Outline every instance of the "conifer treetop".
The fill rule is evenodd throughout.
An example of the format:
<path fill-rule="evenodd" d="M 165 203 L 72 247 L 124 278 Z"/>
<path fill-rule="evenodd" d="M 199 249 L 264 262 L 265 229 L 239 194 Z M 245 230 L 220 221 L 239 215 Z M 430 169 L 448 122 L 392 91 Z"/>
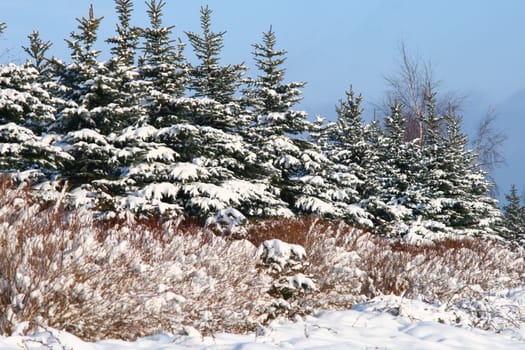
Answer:
<path fill-rule="evenodd" d="M 287 50 L 276 50 L 275 47 L 277 41 L 275 32 L 273 30 L 272 26 L 270 26 L 269 30 L 263 33 L 263 44 L 253 44 L 254 49 L 253 54 L 255 58 L 257 68 L 266 74 L 265 79 L 269 85 L 276 85 L 282 82 L 285 70 L 285 69 L 277 67 L 281 66 L 286 60 Z"/>
<path fill-rule="evenodd" d="M 144 46 L 145 55 L 151 57 L 158 57 L 175 48 L 171 45 L 174 41 L 169 38 L 175 26 L 163 26 L 162 18 L 163 14 L 163 9 L 167 3 L 163 0 L 151 0 L 145 4 L 147 4 L 147 13 L 150 20 L 150 27 L 145 29 L 144 30 L 143 34 L 146 40 L 145 47 Z"/>
<path fill-rule="evenodd" d="M 211 31 L 211 18 L 212 10 L 207 6 L 200 9 L 201 14 L 200 18 L 202 33 L 198 34 L 191 32 L 185 32 L 193 48 L 194 53 L 199 63 L 191 69 L 191 77 L 190 88 L 195 92 L 195 97 L 203 97 L 210 98 L 220 103 L 228 103 L 234 100 L 233 96 L 237 90 L 241 83 L 241 78 L 246 67 L 242 64 L 237 64 L 224 66 L 220 66 L 220 55 L 221 51 L 224 46 L 223 37 L 226 31 L 218 32 Z"/>
<path fill-rule="evenodd" d="M 157 96 L 158 103 L 153 103 L 151 113 L 156 114 L 156 110 L 164 108 L 157 104 L 165 104 L 161 100 L 166 100 L 172 97 L 182 97 L 185 91 L 187 82 L 187 62 L 183 53 L 184 49 L 184 45 L 179 39 L 177 45 L 173 44 L 177 41 L 171 38 L 174 26 L 166 26 L 162 24 L 163 9 L 167 3 L 163 0 L 152 0 L 147 3 L 147 11 L 150 22 L 148 27 L 141 30 L 141 35 L 143 39 L 142 56 L 138 59 L 139 70 L 143 79 L 151 84 L 150 96 Z"/>
<path fill-rule="evenodd" d="M 34 31 L 28 35 L 29 43 L 30 43 L 28 47 L 22 46 L 23 50 L 27 53 L 36 69 L 42 74 L 46 73 L 49 66 L 49 60 L 46 56 L 47 52 L 53 44 L 49 41 L 44 41 L 42 40 L 38 31 Z"/>
<path fill-rule="evenodd" d="M 226 31 L 218 32 L 213 32 L 211 29 L 211 14 L 214 12 L 207 6 L 205 6 L 200 8 L 200 19 L 202 32 L 202 36 L 192 32 L 185 32 L 194 48 L 194 52 L 197 58 L 202 61 L 204 66 L 208 68 L 214 67 L 219 65 L 219 54 L 224 46 L 223 41 L 223 37 L 226 33 Z"/>
<path fill-rule="evenodd" d="M 338 123 L 341 123 L 343 127 L 349 127 L 357 122 L 362 127 L 362 121 L 360 117 L 363 111 L 361 107 L 360 107 L 363 99 L 361 94 L 356 97 L 352 87 L 350 87 L 346 92 L 346 100 L 340 100 L 340 106 L 336 107 L 336 111 L 338 116 Z"/>
<path fill-rule="evenodd" d="M 292 107 L 302 99 L 300 89 L 304 87 L 305 83 L 299 82 L 284 83 L 284 75 L 286 71 L 282 66 L 286 60 L 287 51 L 276 49 L 277 38 L 271 25 L 269 30 L 263 33 L 262 43 L 253 44 L 254 50 L 252 53 L 256 66 L 262 73 L 256 79 L 250 82 L 252 86 L 247 90 L 248 100 L 248 104 L 254 107 L 256 112 L 260 114 L 281 113 L 285 113 Z"/>
<path fill-rule="evenodd" d="M 118 14 L 119 23 L 116 26 L 116 34 L 118 35 L 105 41 L 113 45 L 110 50 L 114 58 L 128 65 L 134 64 L 135 52 L 138 45 L 140 30 L 138 27 L 131 26 L 131 16 L 133 9 L 133 0 L 115 0 L 115 9 Z"/>
<path fill-rule="evenodd" d="M 384 130 L 387 135 L 393 140 L 396 141 L 396 145 L 401 145 L 405 139 L 407 118 L 403 114 L 403 108 L 401 104 L 396 104 L 391 107 L 391 114 L 385 119 Z"/>
<path fill-rule="evenodd" d="M 72 40 L 65 39 L 72 51 L 72 59 L 79 62 L 85 62 L 91 64 L 96 64 L 96 57 L 99 55 L 100 51 L 94 51 L 93 46 L 97 39 L 97 32 L 103 17 L 96 18 L 94 15 L 93 5 L 91 5 L 89 11 L 88 17 L 77 18 L 79 32 L 72 32 L 70 35 Z"/>

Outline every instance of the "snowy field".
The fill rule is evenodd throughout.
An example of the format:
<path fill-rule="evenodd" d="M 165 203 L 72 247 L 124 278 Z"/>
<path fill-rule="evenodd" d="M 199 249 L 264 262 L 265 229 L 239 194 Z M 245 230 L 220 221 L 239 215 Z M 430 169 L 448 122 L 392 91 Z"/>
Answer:
<path fill-rule="evenodd" d="M 198 331 L 192 328 L 181 329 L 179 334 L 163 334 L 139 339 L 133 342 L 127 342 L 119 340 L 106 340 L 95 343 L 85 342 L 74 336 L 65 332 L 52 329 L 43 330 L 32 336 L 15 336 L 0 338 L 0 348 L 7 350 L 23 349 L 122 350 L 135 349 L 154 350 L 199 349 L 263 350 L 268 349 L 420 349 L 491 349 L 525 349 L 525 329 L 509 329 L 496 333 L 472 328 L 449 326 L 438 321 L 452 316 L 453 312 L 419 301 L 403 299 L 399 297 L 389 296 L 377 298 L 370 303 L 360 304 L 351 310 L 322 312 L 315 317 L 308 317 L 295 321 L 276 321 L 254 333 L 245 335 L 225 334 L 218 334 L 202 337 Z M 525 290 L 515 290 L 510 293 L 507 301 L 523 306 L 525 299 Z"/>

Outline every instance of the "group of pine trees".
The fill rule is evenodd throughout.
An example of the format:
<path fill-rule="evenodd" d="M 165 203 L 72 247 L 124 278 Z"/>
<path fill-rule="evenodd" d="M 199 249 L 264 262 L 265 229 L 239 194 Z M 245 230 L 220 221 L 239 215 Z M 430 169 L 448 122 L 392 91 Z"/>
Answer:
<path fill-rule="evenodd" d="M 385 235 L 417 235 L 425 237 L 452 234 L 482 235 L 487 234 L 510 235 L 496 201 L 487 195 L 491 185 L 476 164 L 476 155 L 467 149 L 467 138 L 460 130 L 460 116 L 440 115 L 434 111 L 434 96 L 428 96 L 426 113 L 419 116 L 421 136 L 408 141 L 403 106 L 394 105 L 382 123 L 376 121 L 366 124 L 362 119 L 361 97 L 349 89 L 337 107 L 335 121 L 328 123 L 321 119 L 311 122 L 307 114 L 294 108 L 301 99 L 302 83 L 285 81 L 286 51 L 277 48 L 276 36 L 271 27 L 253 47 L 253 58 L 258 71 L 254 76 L 247 76 L 247 67 L 242 64 L 221 64 L 224 33 L 212 31 L 210 8 L 201 8 L 201 33 L 184 33 L 196 59 L 192 64 L 186 57 L 186 43 L 172 38 L 173 27 L 162 23 L 165 0 L 147 1 L 148 27 L 142 28 L 131 25 L 132 0 L 115 0 L 118 17 L 115 36 L 106 40 L 110 47 L 111 58 L 102 62 L 96 49 L 98 28 L 101 22 L 91 6 L 88 16 L 78 19 L 78 28 L 67 41 L 71 54 L 67 61 L 46 55 L 52 43 L 44 41 L 36 31 L 29 35 L 29 45 L 23 48 L 30 58 L 25 64 L 0 66 L 0 171 L 28 178 L 42 191 L 61 182 L 68 182 L 73 205 L 86 205 L 107 213 L 135 212 L 208 217 L 230 208 L 248 217 L 315 215 L 346 220 L 358 226 Z"/>

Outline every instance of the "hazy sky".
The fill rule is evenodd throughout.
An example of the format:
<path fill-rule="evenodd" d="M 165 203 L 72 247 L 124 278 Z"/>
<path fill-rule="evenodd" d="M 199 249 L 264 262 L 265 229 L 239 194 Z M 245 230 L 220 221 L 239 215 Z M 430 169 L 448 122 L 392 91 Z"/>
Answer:
<path fill-rule="evenodd" d="M 503 192 L 508 192 L 511 183 L 515 183 L 521 190 L 525 190 L 525 1 L 519 0 L 366 0 L 207 0 L 167 0 L 164 23 L 175 26 L 175 35 L 185 39 L 184 31 L 199 31 L 199 7 L 208 4 L 214 12 L 212 16 L 212 30 L 219 31 L 226 30 L 223 64 L 244 62 L 252 67 L 251 45 L 261 41 L 261 33 L 272 25 L 277 35 L 278 47 L 288 50 L 287 79 L 307 82 L 301 107 L 313 115 L 319 114 L 334 119 L 334 107 L 349 86 L 363 94 L 367 116 L 373 115 L 373 104 L 381 100 L 386 88 L 384 77 L 395 72 L 399 55 L 399 43 L 404 42 L 410 54 L 431 61 L 436 78 L 442 81 L 442 90 L 453 90 L 467 96 L 464 106 L 465 131 L 470 134 L 479 120 L 489 107 L 494 107 L 499 115 L 498 126 L 508 134 L 506 148 L 507 166 L 496 171 L 496 179 Z M 10 49 L 0 57 L 0 62 L 11 60 L 19 62 L 26 58 L 18 47 L 27 44 L 27 35 L 33 30 L 39 30 L 42 37 L 54 43 L 53 53 L 62 58 L 70 57 L 63 39 L 76 29 L 75 17 L 86 16 L 90 3 L 94 4 L 95 16 L 104 16 L 99 37 L 99 49 L 106 50 L 103 39 L 113 35 L 116 19 L 113 0 L 0 0 L 0 21 L 7 22 L 8 28 L 0 40 L 0 53 Z M 135 4 L 135 24 L 147 25 L 144 1 L 138 0 Z M 191 49 L 187 48 L 186 55 L 192 59 Z"/>

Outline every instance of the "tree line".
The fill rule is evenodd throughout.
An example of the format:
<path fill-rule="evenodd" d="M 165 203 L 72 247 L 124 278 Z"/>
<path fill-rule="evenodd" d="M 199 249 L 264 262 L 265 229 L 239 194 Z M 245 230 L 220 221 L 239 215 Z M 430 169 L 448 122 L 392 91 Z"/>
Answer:
<path fill-rule="evenodd" d="M 132 26 L 133 1 L 114 0 L 118 18 L 114 37 L 106 39 L 111 55 L 105 62 L 99 58 L 101 51 L 96 48 L 98 28 L 101 22 L 91 6 L 87 17 L 77 18 L 78 28 L 66 39 L 71 54 L 68 60 L 47 56 L 51 43 L 42 39 L 37 31 L 29 35 L 29 46 L 23 47 L 28 56 L 27 63 L 0 65 L 0 170 L 23 180 L 27 179 L 43 193 L 67 182 L 72 205 L 87 206 L 109 216 L 120 216 L 129 211 L 142 215 L 183 215 L 205 218 L 219 214 L 253 218 L 277 216 L 314 215 L 345 220 L 357 226 L 385 235 L 431 238 L 449 235 L 495 235 L 516 240 L 524 239 L 522 231 L 515 230 L 489 193 L 491 182 L 480 168 L 478 155 L 468 147 L 468 138 L 461 130 L 461 117 L 452 109 L 438 111 L 436 92 L 425 93 L 425 109 L 410 116 L 399 101 L 391 101 L 384 120 L 365 123 L 362 117 L 362 98 L 350 87 L 338 104 L 332 123 L 322 119 L 311 121 L 306 113 L 296 109 L 305 83 L 285 81 L 286 51 L 278 48 L 276 34 L 271 27 L 262 36 L 261 42 L 253 45 L 253 57 L 258 73 L 249 75 L 245 64 L 224 64 L 220 61 L 225 31 L 213 31 L 211 20 L 212 12 L 207 6 L 200 9 L 200 33 L 186 32 L 186 42 L 172 37 L 174 27 L 163 23 L 164 0 L 147 1 L 148 27 Z M 422 130 L 416 137 L 406 137 L 415 119 Z M 185 56 L 188 43 L 198 62 L 192 65 Z"/>

